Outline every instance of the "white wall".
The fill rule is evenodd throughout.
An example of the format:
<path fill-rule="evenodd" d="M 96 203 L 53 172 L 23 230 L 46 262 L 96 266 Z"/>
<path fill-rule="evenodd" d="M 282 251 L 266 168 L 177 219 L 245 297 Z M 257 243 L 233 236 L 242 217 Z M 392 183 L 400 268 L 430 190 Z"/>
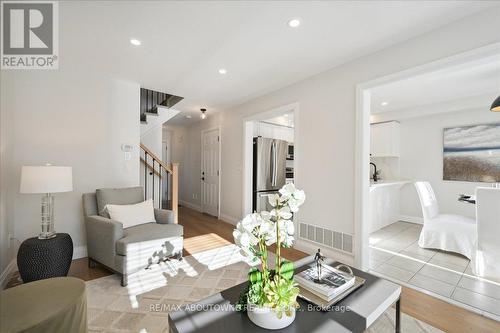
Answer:
<path fill-rule="evenodd" d="M 79 68 L 77 63 L 74 67 L 67 58 L 58 70 L 2 71 L 1 84 L 1 109 L 11 117 L 5 125 L 9 128 L 8 136 L 9 156 L 5 166 L 6 182 L 2 184 L 2 190 L 7 192 L 9 230 L 19 241 L 38 235 L 40 226 L 40 195 L 19 194 L 20 169 L 24 165 L 42 165 L 49 162 L 55 165 L 73 166 L 73 192 L 56 194 L 55 217 L 55 228 L 57 232 L 66 232 L 70 234 L 79 255 L 85 255 L 82 247 L 86 244 L 81 203 L 81 193 L 95 191 L 96 188 L 134 186 L 139 184 L 139 89 L 139 84 L 112 79 L 102 74 Z M 126 161 L 120 147 L 124 142 L 135 147 L 130 160 Z M 5 240 L 2 236 L 2 255 Z"/>
<path fill-rule="evenodd" d="M 500 41 L 500 35 L 496 26 L 496 12 L 490 11 L 475 15 L 442 28 L 374 54 L 358 59 L 275 92 L 255 99 L 237 107 L 221 112 L 218 120 L 221 127 L 222 145 L 221 192 L 221 215 L 240 218 L 242 214 L 242 157 L 243 119 L 251 115 L 285 105 L 298 102 L 300 107 L 299 117 L 296 121 L 297 127 L 295 148 L 300 156 L 297 167 L 297 186 L 305 190 L 307 197 L 306 203 L 298 214 L 298 219 L 303 222 L 326 227 L 332 230 L 354 234 L 354 192 L 355 109 L 356 105 L 355 88 L 357 84 L 489 44 Z M 190 127 L 188 136 L 200 137 L 200 130 L 214 125 L 200 121 L 200 125 Z M 191 176 L 194 180 L 199 177 L 199 168 L 193 167 Z M 196 152 L 200 150 L 195 147 L 189 147 Z"/>
<path fill-rule="evenodd" d="M 7 273 L 6 269 L 13 257 L 13 245 L 9 238 L 9 233 L 13 233 L 13 220 L 8 218 L 10 209 L 8 198 L 7 184 L 8 182 L 8 162 L 10 159 L 10 155 L 12 152 L 12 145 L 9 140 L 10 132 L 10 126 L 12 115 L 2 106 L 0 112 L 0 279 L 7 280 Z M 13 93 L 11 87 L 5 87 L 2 83 L 1 90 L 1 95 Z"/>
<path fill-rule="evenodd" d="M 401 126 L 400 155 L 400 171 L 402 179 L 419 180 L 426 180 L 430 182 L 435 192 L 440 208 L 443 213 L 459 214 L 475 218 L 475 206 L 457 201 L 458 194 L 463 193 L 473 194 L 476 187 L 481 185 L 491 186 L 491 184 L 451 181 L 443 181 L 443 129 L 449 127 L 462 126 L 492 122 L 500 122 L 500 114 L 489 112 L 489 105 L 485 105 L 484 108 L 457 112 L 432 115 L 423 117 L 400 120 Z M 422 217 L 418 196 L 412 184 L 402 187 L 400 202 L 400 211 L 402 215 L 418 217 Z"/>

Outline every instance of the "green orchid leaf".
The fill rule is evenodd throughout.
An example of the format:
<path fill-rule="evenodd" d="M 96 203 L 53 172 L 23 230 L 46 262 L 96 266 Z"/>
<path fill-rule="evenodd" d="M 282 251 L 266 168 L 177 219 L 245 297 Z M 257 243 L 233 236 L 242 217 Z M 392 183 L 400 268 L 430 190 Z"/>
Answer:
<path fill-rule="evenodd" d="M 294 272 L 294 266 L 293 262 L 287 261 L 283 261 L 280 266 L 280 273 L 282 277 L 288 280 L 290 280 L 293 278 Z"/>
<path fill-rule="evenodd" d="M 263 279 L 262 273 L 257 269 L 256 268 L 252 268 L 249 272 L 249 281 L 253 284 L 259 282 L 261 282 Z"/>

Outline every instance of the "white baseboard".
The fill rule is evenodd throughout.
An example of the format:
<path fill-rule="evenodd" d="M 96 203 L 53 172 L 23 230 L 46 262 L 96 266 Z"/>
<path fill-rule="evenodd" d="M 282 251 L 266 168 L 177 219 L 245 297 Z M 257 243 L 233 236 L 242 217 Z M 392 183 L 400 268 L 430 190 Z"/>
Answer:
<path fill-rule="evenodd" d="M 8 283 L 11 276 L 16 270 L 17 272 L 17 266 L 16 259 L 12 259 L 11 261 L 6 267 L 0 275 L 0 290 L 4 289 Z"/>
<path fill-rule="evenodd" d="M 85 246 L 81 246 L 77 247 L 74 247 L 73 252 L 73 256 L 72 258 L 73 260 L 76 259 L 87 257 L 87 247 Z"/>
<path fill-rule="evenodd" d="M 232 216 L 225 214 L 221 214 L 220 217 L 220 219 L 233 225 L 236 225 L 241 219 L 236 218 Z"/>
<path fill-rule="evenodd" d="M 423 224 L 423 218 L 421 217 L 405 215 L 399 215 L 399 220 L 401 221 L 418 224 Z"/>
<path fill-rule="evenodd" d="M 200 205 L 191 203 L 187 201 L 181 200 L 179 200 L 179 204 L 188 208 L 195 210 L 199 212 L 203 211 L 202 210 Z"/>

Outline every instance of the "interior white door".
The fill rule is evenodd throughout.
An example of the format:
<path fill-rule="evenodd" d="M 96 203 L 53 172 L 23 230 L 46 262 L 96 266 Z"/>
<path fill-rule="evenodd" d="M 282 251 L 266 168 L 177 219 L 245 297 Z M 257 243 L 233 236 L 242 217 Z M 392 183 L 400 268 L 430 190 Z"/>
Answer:
<path fill-rule="evenodd" d="M 220 149 L 219 130 L 215 129 L 208 131 L 202 133 L 202 156 L 201 179 L 201 201 L 202 211 L 213 216 L 219 216 L 219 153 Z"/>

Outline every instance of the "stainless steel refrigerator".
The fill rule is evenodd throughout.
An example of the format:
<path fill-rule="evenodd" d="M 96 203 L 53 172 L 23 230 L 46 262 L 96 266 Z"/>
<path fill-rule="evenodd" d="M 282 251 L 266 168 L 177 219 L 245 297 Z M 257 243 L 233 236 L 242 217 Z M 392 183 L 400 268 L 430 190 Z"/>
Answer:
<path fill-rule="evenodd" d="M 286 179 L 286 161 L 288 145 L 286 141 L 282 140 L 258 137 L 253 138 L 253 206 L 252 211 L 259 212 L 263 210 L 271 210 L 268 200 L 269 195 L 275 193 L 285 185 Z"/>

